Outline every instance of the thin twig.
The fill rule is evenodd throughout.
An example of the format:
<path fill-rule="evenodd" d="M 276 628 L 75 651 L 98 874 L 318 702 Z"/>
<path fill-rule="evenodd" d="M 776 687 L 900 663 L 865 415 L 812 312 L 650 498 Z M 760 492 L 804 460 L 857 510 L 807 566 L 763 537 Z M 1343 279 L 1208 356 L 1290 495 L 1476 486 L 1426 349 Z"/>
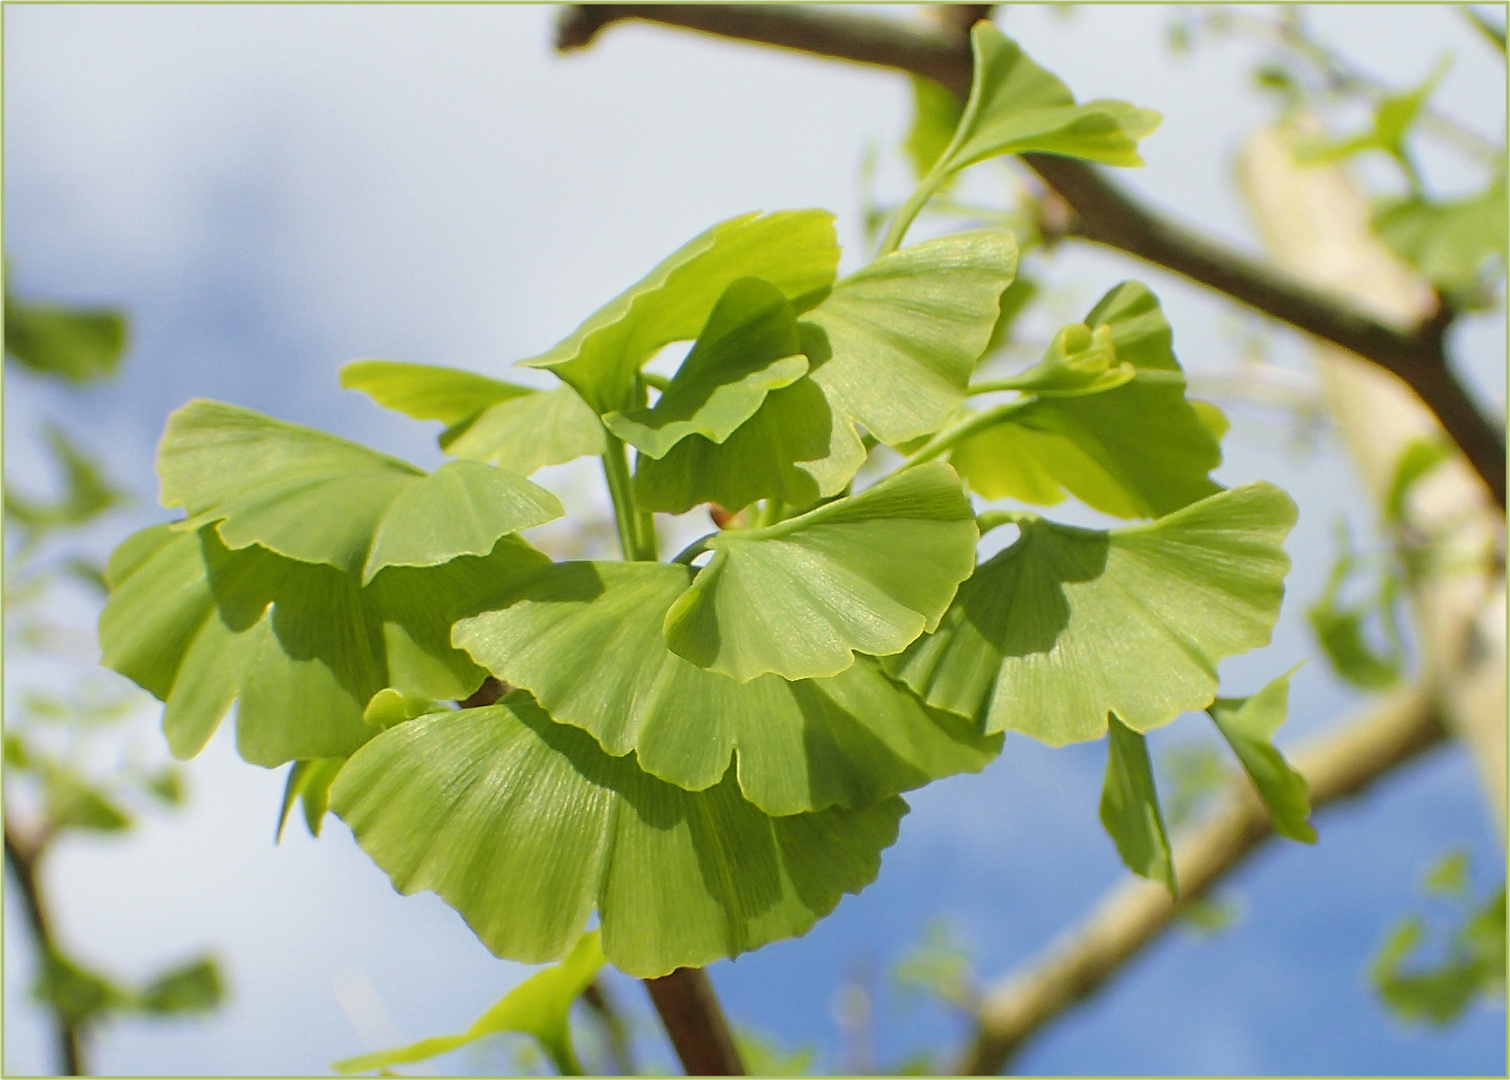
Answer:
<path fill-rule="evenodd" d="M 619 1075 L 628 1076 L 636 1073 L 631 1039 L 627 1024 L 602 979 L 594 979 L 583 992 L 582 999 L 598 1017 L 606 1033 L 609 1054 Z"/>
<path fill-rule="evenodd" d="M 1072 158 L 1027 153 L 1022 159 L 1067 202 L 1073 213 L 1065 234 L 1121 250 L 1191 278 L 1263 313 L 1347 349 L 1402 378 L 1417 393 L 1462 450 L 1502 508 L 1505 504 L 1505 444 L 1503 431 L 1480 412 L 1447 363 L 1443 338 L 1454 313 L 1447 307 L 1406 332 L 1371 319 L 1344 298 L 1307 287 L 1285 273 L 1216 244 L 1160 216 L 1125 193 L 1091 165 Z M 848 12 L 796 6 L 727 4 L 719 5 L 569 5 L 562 12 L 556 47 L 563 50 L 585 47 L 606 26 L 628 19 L 638 19 L 840 59 L 892 68 L 932 78 L 963 98 L 970 87 L 972 60 L 967 42 L 941 26 L 910 26 L 894 20 Z"/>
<path fill-rule="evenodd" d="M 1180 909 L 1219 881 L 1273 835 L 1270 817 L 1244 777 L 1235 782 L 1222 806 L 1206 823 L 1193 828 L 1176 841 L 1174 856 L 1182 895 L 1176 903 L 1162 884 L 1135 879 L 1115 889 L 1088 918 L 1013 975 L 985 993 L 978 1012 L 975 1036 L 956 1070 L 969 1076 L 999 1073 L 1023 1044 L 1121 969 L 1165 930 Z M 1410 687 L 1373 706 L 1365 715 L 1295 751 L 1291 761 L 1309 782 L 1313 810 L 1360 793 L 1407 761 L 1443 741 L 1447 734 L 1429 688 Z"/>
<path fill-rule="evenodd" d="M 20 841 L 7 820 L 4 826 L 4 854 L 20 889 L 28 925 L 36 942 L 40 962 L 47 963 L 47 957 L 58 953 L 39 873 L 39 864 L 46 847 L 45 843 Z M 86 1074 L 80 1027 L 60 1008 L 52 1008 L 62 1075 L 78 1076 Z"/>
<path fill-rule="evenodd" d="M 688 1076 L 729 1075 L 745 1075 L 745 1069 L 715 993 L 705 971 L 700 968 L 678 968 L 666 976 L 643 980 L 675 1050 Z"/>

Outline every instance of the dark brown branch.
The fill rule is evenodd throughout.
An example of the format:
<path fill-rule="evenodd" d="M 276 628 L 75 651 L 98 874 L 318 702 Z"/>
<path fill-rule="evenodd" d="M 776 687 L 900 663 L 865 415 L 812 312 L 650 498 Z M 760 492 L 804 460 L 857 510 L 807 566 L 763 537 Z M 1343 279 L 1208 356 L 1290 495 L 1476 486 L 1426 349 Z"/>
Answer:
<path fill-rule="evenodd" d="M 13 873 L 20 890 L 28 926 L 36 942 L 40 963 L 47 963 L 47 956 L 58 953 L 38 872 L 45 844 L 21 842 L 7 822 L 4 828 L 4 848 L 5 858 Z M 80 1076 L 86 1073 L 83 1058 L 81 1029 L 63 1010 L 54 1008 L 53 1013 L 62 1075 Z"/>
<path fill-rule="evenodd" d="M 1098 987 L 1162 934 L 1183 905 L 1204 893 L 1273 836 L 1269 815 L 1245 778 L 1238 779 L 1221 808 L 1206 822 L 1177 839 L 1174 852 L 1181 897 L 1176 903 L 1162 885 L 1136 878 L 1112 891 L 1092 915 L 1015 974 L 985 994 L 979 1007 L 974 1041 L 956 1068 L 965 1075 L 998 1074 L 1025 1042 Z M 1430 688 L 1410 687 L 1376 704 L 1367 715 L 1296 750 L 1291 761 L 1308 780 L 1313 810 L 1360 793 L 1410 759 L 1443 741 L 1447 734 Z"/>
<path fill-rule="evenodd" d="M 715 993 L 705 971 L 700 968 L 679 968 L 665 976 L 643 981 L 688 1076 L 724 1075 L 745 1075 L 745 1070 Z"/>
<path fill-rule="evenodd" d="M 1072 208 L 1067 234 L 1115 248 L 1195 280 L 1263 313 L 1347 349 L 1399 376 L 1416 392 L 1463 451 L 1502 508 L 1505 504 L 1505 444 L 1503 431 L 1481 413 L 1447 364 L 1443 340 L 1450 310 L 1406 333 L 1367 317 L 1346 300 L 1319 293 L 1272 268 L 1202 238 L 1139 204 L 1088 163 L 1066 158 L 1031 153 L 1023 158 Z M 901 70 L 934 79 L 961 97 L 968 95 L 973 60 L 966 40 L 943 25 L 909 26 L 893 20 L 847 12 L 798 6 L 732 4 L 724 5 L 570 5 L 562 10 L 556 46 L 563 51 L 587 46 L 604 27 L 623 20 L 638 19 L 840 59 Z"/>

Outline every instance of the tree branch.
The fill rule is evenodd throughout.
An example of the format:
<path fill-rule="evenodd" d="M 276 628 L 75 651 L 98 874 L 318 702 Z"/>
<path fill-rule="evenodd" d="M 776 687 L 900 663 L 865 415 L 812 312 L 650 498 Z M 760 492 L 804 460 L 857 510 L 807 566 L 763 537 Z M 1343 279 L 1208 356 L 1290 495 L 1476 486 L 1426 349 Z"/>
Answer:
<path fill-rule="evenodd" d="M 975 1036 L 956 1070 L 962 1074 L 987 1075 L 999 1073 L 1025 1041 L 1101 985 L 1161 934 L 1184 904 L 1201 895 L 1273 835 L 1270 817 L 1245 777 L 1237 779 L 1220 808 L 1208 821 L 1176 839 L 1174 857 L 1182 896 L 1175 902 L 1161 884 L 1136 878 L 1112 891 L 1088 918 L 1013 975 L 985 993 L 978 1011 Z M 1313 809 L 1358 794 L 1405 762 L 1442 741 L 1446 733 L 1429 687 L 1411 687 L 1392 695 L 1363 716 L 1295 751 L 1290 760 L 1309 782 Z"/>
<path fill-rule="evenodd" d="M 28 925 L 37 944 L 40 962 L 45 963 L 47 955 L 58 953 L 38 872 L 40 859 L 45 849 L 45 843 L 28 843 L 21 841 L 6 821 L 4 828 L 4 854 L 19 886 Z M 85 1074 L 80 1028 L 62 1009 L 52 1008 L 62 1075 L 78 1076 Z"/>
<path fill-rule="evenodd" d="M 746 1071 L 711 983 L 703 968 L 678 968 L 666 976 L 642 980 L 688 1076 L 745 1075 Z"/>
<path fill-rule="evenodd" d="M 1167 220 L 1135 201 L 1094 167 L 1075 159 L 1028 153 L 1022 158 L 1073 210 L 1066 234 L 1121 250 L 1195 280 L 1261 312 L 1349 350 L 1402 378 L 1422 399 L 1465 454 L 1503 509 L 1505 502 L 1505 434 L 1478 410 L 1447 364 L 1442 337 L 1453 313 L 1445 308 L 1410 331 L 1401 331 L 1368 317 L 1344 298 L 1312 289 L 1277 270 L 1211 242 Z M 944 25 L 910 26 L 893 20 L 828 9 L 759 4 L 665 5 L 606 5 L 565 6 L 558 25 L 557 48 L 564 51 L 587 46 L 603 28 L 626 19 L 637 19 L 839 59 L 900 70 L 934 79 L 962 98 L 968 95 L 973 61 L 967 40 Z"/>

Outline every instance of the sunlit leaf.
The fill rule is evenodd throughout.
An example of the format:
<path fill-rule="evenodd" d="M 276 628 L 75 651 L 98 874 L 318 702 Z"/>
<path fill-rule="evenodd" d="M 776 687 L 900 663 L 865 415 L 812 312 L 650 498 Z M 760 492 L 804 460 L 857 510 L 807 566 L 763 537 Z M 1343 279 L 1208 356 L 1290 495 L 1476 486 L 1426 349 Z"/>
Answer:
<path fill-rule="evenodd" d="M 758 410 L 770 391 L 787 386 L 807 373 L 808 361 L 803 355 L 793 307 L 777 287 L 757 278 L 741 278 L 730 284 L 719 299 L 690 352 L 653 407 L 605 415 L 604 422 L 611 432 L 652 458 L 662 458 L 681 440 L 695 434 L 719 444 Z"/>
<path fill-rule="evenodd" d="M 563 515 L 560 502 L 546 490 L 511 472 L 470 461 L 449 462 L 429 475 L 411 465 L 331 435 L 221 403 L 197 400 L 171 414 L 158 452 L 162 504 L 183 507 L 196 524 L 218 521 L 219 536 L 234 550 L 256 545 L 307 563 L 323 563 L 360 575 L 365 583 L 387 566 L 434 566 L 463 555 L 487 555 L 500 537 Z"/>
<path fill-rule="evenodd" d="M 158 975 L 138 996 L 136 1008 L 149 1014 L 168 1015 L 202 1012 L 216 1008 L 223 1001 L 224 991 L 218 968 L 213 960 L 206 957 Z"/>
<path fill-rule="evenodd" d="M 292 762 L 289 771 L 281 804 L 278 825 L 275 835 L 275 843 L 279 841 L 295 799 L 300 800 L 306 825 L 310 835 L 318 839 L 328 804 L 328 793 L 330 785 L 346 760 L 340 757 Z"/>
<path fill-rule="evenodd" d="M 1159 517 L 1221 490 L 1207 474 L 1221 463 L 1220 441 L 1186 396 L 1186 379 L 1173 353 L 1171 329 L 1152 293 L 1142 284 L 1128 281 L 1108 292 L 1085 319 L 1092 333 L 1109 326 L 1116 365 L 1131 365 L 1132 379 L 1103 391 L 1070 396 L 1043 396 L 1029 401 L 953 449 L 950 459 L 974 490 L 989 499 L 1013 498 L 1039 505 L 1053 505 L 1069 493 L 1098 510 L 1121 517 Z"/>
<path fill-rule="evenodd" d="M 1107 729 L 1107 714 L 1113 710 L 1134 731 L 1147 731 L 1214 700 L 1217 664 L 1221 659 L 1267 644 L 1278 614 L 1289 561 L 1280 545 L 1297 515 L 1293 501 L 1273 485 L 1256 483 L 1223 492 L 1156 521 L 1107 531 L 1078 529 L 1025 516 L 1019 540 L 982 565 L 965 581 L 937 630 L 885 664 L 931 704 L 981 722 L 987 731 L 1015 730 L 1053 745 L 1099 738 Z"/>
<path fill-rule="evenodd" d="M 665 615 L 666 639 L 672 650 L 696 664 L 746 682 L 768 671 L 792 679 L 835 675 L 850 665 L 856 651 L 882 656 L 900 651 L 936 623 L 971 568 L 977 535 L 972 509 L 953 470 L 937 461 L 891 476 L 863 492 L 764 529 L 723 531 L 706 542 L 715 555 Z"/>
<path fill-rule="evenodd" d="M 439 699 L 465 697 L 486 675 L 449 644 L 451 623 L 477 610 L 467 605 L 548 560 L 516 537 L 505 537 L 486 558 L 463 557 L 437 568 L 389 568 L 363 589 L 354 577 L 328 566 L 287 560 L 256 545 L 230 552 L 210 525 L 192 533 L 161 524 L 134 534 L 118 547 L 106 572 L 113 590 L 99 621 L 103 662 L 166 702 L 162 726 L 174 755 L 189 758 L 203 748 L 234 699 L 238 699 L 237 745 L 245 760 L 270 767 L 295 759 L 344 758 L 377 730 L 361 718 L 372 696 L 389 685 Z"/>
<path fill-rule="evenodd" d="M 1319 139 L 1297 148 L 1296 159 L 1303 164 L 1318 165 L 1333 163 L 1367 150 L 1379 150 L 1399 160 L 1409 174 L 1414 175 L 1415 169 L 1406 149 L 1406 140 L 1425 106 L 1427 100 L 1450 65 L 1450 58 L 1444 60 L 1419 86 L 1403 93 L 1384 95 L 1375 106 L 1371 127 L 1353 135 L 1337 139 Z"/>
<path fill-rule="evenodd" d="M 964 108 L 955 94 L 933 80 L 913 75 L 910 79 L 913 92 L 913 121 L 904 145 L 913 166 L 916 180 L 920 180 L 928 175 L 952 141 Z"/>
<path fill-rule="evenodd" d="M 43 502 L 19 493 L 11 482 L 6 483 L 3 497 L 5 521 L 33 542 L 52 529 L 81 525 L 124 501 L 124 495 L 108 481 L 96 461 L 76 446 L 58 426 L 50 423 L 46 429 L 46 440 L 63 471 L 65 487 L 60 497 L 50 502 Z"/>
<path fill-rule="evenodd" d="M 949 920 L 935 919 L 926 926 L 922 941 L 904 953 L 893 969 L 893 979 L 900 988 L 928 993 L 959 1009 L 972 1011 L 978 1002 L 979 992 L 969 948 L 958 938 Z"/>
<path fill-rule="evenodd" d="M 337 1062 L 332 1070 L 347 1074 L 427 1060 L 499 1032 L 521 1032 L 535 1037 L 562 1075 L 583 1075 L 571 1041 L 569 1019 L 572 1006 L 606 962 L 597 930 L 584 934 L 564 961 L 528 977 L 488 1010 L 462 1034 L 432 1037 L 405 1047 L 367 1054 Z"/>
<path fill-rule="evenodd" d="M 1307 843 L 1315 843 L 1318 835 L 1308 820 L 1310 812 L 1309 787 L 1304 777 L 1289 764 L 1273 743 L 1273 735 L 1286 719 L 1291 671 L 1272 681 L 1257 693 L 1247 698 L 1217 698 L 1206 710 L 1239 759 L 1268 811 L 1275 830 L 1279 835 Z"/>
<path fill-rule="evenodd" d="M 1100 816 L 1105 829 L 1113 839 L 1124 864 L 1137 874 L 1163 883 L 1174 897 L 1178 895 L 1171 848 L 1159 803 L 1145 737 L 1122 724 L 1116 715 L 1108 716 L 1108 760 L 1100 808 Z"/>
<path fill-rule="evenodd" d="M 1082 323 L 1065 326 L 1055 335 L 1041 361 L 1015 376 L 993 383 L 997 388 L 1044 396 L 1077 396 L 1111 390 L 1128 382 L 1137 375 L 1134 366 L 1117 360 L 1111 327 L 1103 322 L 1094 329 Z"/>
<path fill-rule="evenodd" d="M 1385 200 L 1374 209 L 1373 228 L 1384 242 L 1459 306 L 1470 308 L 1492 307 L 1495 302 L 1492 287 L 1504 273 L 1507 250 L 1507 191 L 1504 173 L 1499 175 L 1482 193 L 1459 200 L 1438 202 L 1419 196 Z"/>
<path fill-rule="evenodd" d="M 48 820 L 57 828 L 107 832 L 123 831 L 131 826 L 131 819 L 104 794 L 92 786 L 81 776 L 66 767 L 55 765 L 46 769 L 44 778 Z"/>
<path fill-rule="evenodd" d="M 670 342 L 695 339 L 723 290 L 738 277 L 758 277 L 775 285 L 800 311 L 812 306 L 833 282 L 839 258 L 831 214 L 818 209 L 742 215 L 709 228 L 666 258 L 645 277 L 598 310 L 573 333 L 546 353 L 521 363 L 554 371 L 599 413 L 637 408 L 633 386 L 638 369 L 659 349 Z"/>
<path fill-rule="evenodd" d="M 1307 610 L 1307 619 L 1325 656 L 1334 672 L 1347 682 L 1364 689 L 1383 689 L 1398 681 L 1404 669 L 1404 650 L 1393 622 L 1394 591 L 1387 574 L 1381 588 L 1363 602 L 1349 605 L 1340 600 L 1341 589 L 1357 569 L 1358 558 L 1344 529 L 1340 539 L 1340 548 L 1325 590 Z M 1376 615 L 1390 637 L 1383 650 L 1372 643 L 1364 628 Z"/>
<path fill-rule="evenodd" d="M 805 932 L 847 892 L 859 891 L 877 875 L 881 850 L 894 841 L 905 804 L 896 796 L 859 812 L 835 808 L 816 813 L 769 818 L 740 797 L 733 773 L 708 791 L 691 793 L 646 775 L 631 758 L 610 758 L 586 732 L 554 722 L 520 690 L 495 706 L 424 716 L 381 733 L 353 756 L 332 788 L 332 806 L 402 894 L 431 888 L 462 915 L 485 945 L 500 956 L 531 963 L 561 958 L 582 933 L 591 910 L 598 910 L 604 954 L 618 969 L 637 977 L 660 976 L 680 966 L 699 966 Z"/>
<path fill-rule="evenodd" d="M 118 310 L 86 308 L 17 300 L 7 293 L 4 298 L 4 352 L 28 370 L 76 384 L 82 384 L 114 375 L 126 345 L 126 320 Z"/>
<path fill-rule="evenodd" d="M 362 391 L 379 404 L 417 419 L 436 420 L 452 427 L 474 418 L 495 404 L 534 392 L 531 388 L 495 379 L 473 372 L 446 367 L 380 360 L 365 360 L 348 363 L 341 368 L 339 375 L 341 387 Z"/>
<path fill-rule="evenodd" d="M 1391 1011 L 1404 1020 L 1443 1026 L 1457 1019 L 1475 999 L 1485 994 L 1503 994 L 1506 962 L 1506 900 L 1503 885 L 1491 900 L 1475 912 L 1453 933 L 1446 958 L 1431 967 L 1409 964 L 1426 938 L 1425 926 L 1419 917 L 1409 917 L 1397 925 L 1372 965 L 1370 974 L 1377 992 Z"/>
<path fill-rule="evenodd" d="M 979 770 L 999 752 L 1000 739 L 976 735 L 959 719 L 929 710 L 864 657 L 833 678 L 789 682 L 771 674 L 743 683 L 699 667 L 670 651 L 661 632 L 667 609 L 687 588 L 695 572 L 685 566 L 644 563 L 563 563 L 545 569 L 493 609 L 456 625 L 453 640 L 502 680 L 530 691 L 554 720 L 586 729 L 614 757 L 633 752 L 641 769 L 686 790 L 706 790 L 724 777 L 737 750 L 737 780 L 744 797 L 768 814 L 785 815 L 837 805 L 857 808 L 955 772 Z"/>

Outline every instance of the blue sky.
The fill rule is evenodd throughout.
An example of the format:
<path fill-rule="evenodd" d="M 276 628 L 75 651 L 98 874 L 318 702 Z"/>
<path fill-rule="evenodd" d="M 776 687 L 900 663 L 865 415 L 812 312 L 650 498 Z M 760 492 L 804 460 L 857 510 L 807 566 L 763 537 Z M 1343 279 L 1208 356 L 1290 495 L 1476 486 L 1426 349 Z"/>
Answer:
<path fill-rule="evenodd" d="M 614 28 L 589 52 L 560 58 L 549 49 L 551 10 L 532 6 L 8 6 L 5 8 L 5 247 L 19 293 L 127 308 L 134 345 L 117 383 L 68 394 L 11 371 L 5 386 L 6 475 L 40 489 L 45 472 L 34 438 L 42 417 L 58 417 L 139 500 L 83 540 L 101 555 L 131 528 L 159 519 L 150 462 L 166 414 L 192 396 L 216 397 L 331 430 L 429 466 L 439 460 L 433 431 L 337 388 L 339 364 L 374 356 L 491 371 L 547 348 L 602 302 L 706 225 L 746 210 L 824 205 L 839 214 L 848 267 L 860 260 L 858 165 L 871 139 L 885 151 L 877 184 L 897 198 L 906 180 L 896 152 L 910 97 L 901 77 L 639 26 Z M 435 897 L 399 898 L 335 820 L 318 843 L 292 827 L 279 848 L 269 842 L 282 776 L 239 763 L 224 731 L 189 769 L 191 808 L 146 823 L 126 841 L 68 840 L 48 868 L 65 940 L 106 968 L 131 977 L 208 947 L 223 959 L 233 994 L 226 1010 L 203 1022 L 114 1024 L 95 1041 L 97 1069 L 125 1073 L 319 1073 L 340 1056 L 462 1027 L 526 971 L 490 956 Z M 1502 1073 L 1505 1010 L 1483 1006 L 1445 1033 L 1402 1029 L 1371 1000 L 1365 966 L 1395 918 L 1420 907 L 1419 874 L 1451 845 L 1470 848 L 1481 892 L 1503 876 L 1503 857 L 1465 756 L 1449 749 L 1409 767 L 1365 798 L 1320 817 L 1321 845 L 1268 847 L 1230 883 L 1243 914 L 1237 928 L 1209 940 L 1178 929 L 1024 1053 L 1018 1067 L 1037 1073 Z M 949 917 L 988 977 L 1001 974 L 1072 923 L 1125 874 L 1095 818 L 1105 749 L 1088 745 L 1054 752 L 1015 737 L 989 771 L 919 792 L 877 883 L 806 936 L 713 969 L 731 1013 L 787 1043 L 817 1042 L 836 1065 L 835 994 L 847 977 L 872 978 L 880 993 L 879 1046 L 885 1061 L 958 1034 L 957 1018 L 886 990 L 888 968 L 934 917 Z M 1229 174 L 1232 151 L 1270 110 L 1247 86 L 1254 51 L 1228 46 L 1169 61 L 1163 7 L 1012 8 L 1002 26 L 1084 98 L 1118 95 L 1163 111 L 1165 123 L 1125 182 L 1231 243 L 1258 249 Z M 1370 521 L 1334 439 L 1304 450 L 1276 415 L 1236 405 L 1221 480 L 1274 479 L 1301 502 L 1288 604 L 1274 647 L 1223 666 L 1232 693 L 1247 693 L 1309 653 L 1302 607 L 1323 585 L 1338 515 L 1365 535 Z M 1314 20 L 1360 62 L 1402 84 L 1418 82 L 1449 49 L 1458 60 L 1440 88 L 1441 105 L 1492 133 L 1503 126 L 1504 70 L 1446 7 L 1324 8 Z M 1041 270 L 1052 289 L 1031 332 L 1045 337 L 1126 276 L 1149 281 L 1170 311 L 1180 357 L 1198 379 L 1233 369 L 1243 321 L 1194 287 L 1110 253 L 1066 248 Z M 6 924 L 5 1070 L 24 1073 L 49 1066 L 46 1036 L 24 994 L 32 962 L 17 919 Z M 1315 661 L 1297 675 L 1284 742 L 1335 720 L 1353 698 Z M 1504 398 L 1503 324 L 1481 319 L 1463 330 L 1459 355 L 1471 379 L 1498 405 Z M 597 470 L 584 463 L 539 474 L 575 508 L 604 513 Z M 67 674 L 11 659 L 6 693 Z M 1304 345 L 1282 331 L 1272 338 L 1272 359 L 1304 376 Z M 1471 185 L 1472 172 L 1432 158 L 1431 177 L 1446 192 Z M 443 1072 L 496 1067 L 496 1059 L 460 1053 L 437 1064 Z M 1188 717 L 1155 740 L 1156 750 L 1200 733 Z M 63 614 L 87 628 L 88 601 L 64 596 Z M 161 756 L 144 707 L 138 744 Z M 623 981 L 618 997 L 644 1012 L 637 986 Z M 981 197 L 996 196 L 994 175 L 974 182 Z"/>

